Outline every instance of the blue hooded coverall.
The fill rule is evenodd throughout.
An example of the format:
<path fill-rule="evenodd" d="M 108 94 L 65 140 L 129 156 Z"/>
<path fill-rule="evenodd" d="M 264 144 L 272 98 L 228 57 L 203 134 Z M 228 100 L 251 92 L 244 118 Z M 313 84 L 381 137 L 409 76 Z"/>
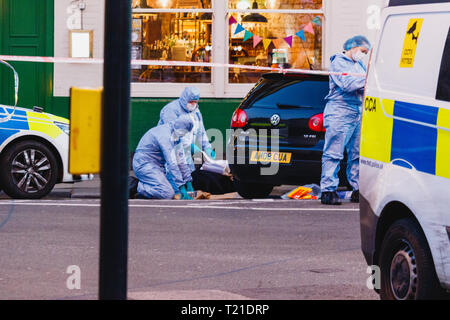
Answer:
<path fill-rule="evenodd" d="M 365 81 L 365 77 L 334 75 L 330 75 L 330 92 L 326 98 L 327 102 L 324 112 L 325 142 L 322 159 L 321 192 L 333 192 L 337 190 L 339 183 L 338 174 L 341 160 L 344 158 L 344 150 L 346 150 L 348 155 L 347 168 L 347 180 L 354 190 L 359 190 L 359 162 L 360 140 L 360 123 Z M 362 62 L 356 62 L 342 53 L 331 56 L 331 72 L 365 74 L 367 69 Z"/>
<path fill-rule="evenodd" d="M 179 99 L 173 101 L 168 104 L 161 110 L 158 125 L 161 125 L 173 121 L 183 115 L 188 115 L 192 119 L 194 127 L 191 133 L 184 136 L 182 140 L 185 151 L 186 159 L 186 163 L 188 164 L 191 173 L 195 171 L 195 167 L 190 150 L 191 150 L 191 144 L 195 144 L 203 150 L 211 149 L 211 147 L 203 122 L 202 115 L 198 107 L 191 113 L 186 107 L 189 101 L 198 101 L 200 98 L 200 91 L 194 87 L 186 87 L 182 93 Z"/>
<path fill-rule="evenodd" d="M 185 161 L 179 161 L 185 157 L 181 142 L 181 137 L 177 137 L 175 132 L 181 130 L 187 133 L 191 131 L 193 126 L 192 122 L 189 117 L 181 117 L 175 121 L 150 129 L 141 139 L 138 145 L 133 158 L 133 169 L 137 178 L 139 181 L 137 190 L 140 195 L 152 199 L 172 199 L 179 189 L 188 182 L 192 181 L 190 169 Z M 169 173 L 176 190 L 172 186 L 167 177 Z"/>

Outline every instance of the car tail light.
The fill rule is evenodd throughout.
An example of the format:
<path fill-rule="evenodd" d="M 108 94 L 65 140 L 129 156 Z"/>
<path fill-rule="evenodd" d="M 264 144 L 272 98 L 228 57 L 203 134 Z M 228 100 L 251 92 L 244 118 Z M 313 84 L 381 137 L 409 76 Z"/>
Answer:
<path fill-rule="evenodd" d="M 312 116 L 309 121 L 309 127 L 312 131 L 319 132 L 324 132 L 326 131 L 323 125 L 323 114 L 319 114 Z"/>
<path fill-rule="evenodd" d="M 247 115 L 245 111 L 239 108 L 233 113 L 231 124 L 231 128 L 243 128 L 247 123 Z"/>

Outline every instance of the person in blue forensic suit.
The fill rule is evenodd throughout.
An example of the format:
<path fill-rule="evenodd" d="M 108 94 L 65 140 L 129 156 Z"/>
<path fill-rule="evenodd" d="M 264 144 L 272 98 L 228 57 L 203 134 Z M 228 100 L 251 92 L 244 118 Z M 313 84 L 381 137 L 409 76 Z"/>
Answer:
<path fill-rule="evenodd" d="M 179 98 L 169 103 L 161 110 L 158 125 L 162 125 L 169 122 L 173 121 L 182 115 L 186 115 L 190 117 L 193 123 L 193 130 L 188 134 L 183 137 L 182 142 L 185 150 L 186 162 L 188 165 L 192 174 L 195 170 L 195 166 L 193 161 L 192 154 L 203 151 L 211 158 L 215 160 L 215 153 L 210 144 L 203 122 L 203 118 L 199 108 L 200 91 L 195 87 L 186 87 Z M 188 191 L 194 191 L 192 186 L 190 184 Z M 172 182 L 171 176 L 169 176 L 169 181 Z"/>
<path fill-rule="evenodd" d="M 337 191 L 339 184 L 338 172 L 346 150 L 348 155 L 347 166 L 347 180 L 353 189 L 351 202 L 359 202 L 359 166 L 360 128 L 365 81 L 365 76 L 345 75 L 330 75 L 330 91 L 326 98 L 327 103 L 324 112 L 324 126 L 326 130 L 322 162 L 321 189 L 322 193 L 321 200 L 322 204 L 337 205 L 341 204 Z M 356 36 L 351 38 L 344 43 L 344 52 L 332 56 L 330 72 L 358 74 L 365 75 L 367 71 L 363 61 L 372 47 L 369 41 L 365 36 Z"/>
<path fill-rule="evenodd" d="M 192 187 L 192 181 L 190 168 L 184 160 L 185 156 L 182 144 L 182 138 L 193 130 L 193 123 L 189 116 L 182 116 L 173 121 L 150 129 L 141 139 L 138 145 L 133 158 L 133 169 L 136 177 L 139 181 L 137 188 L 138 194 L 141 197 L 153 199 L 173 199 L 176 194 L 180 194 L 181 200 L 192 200 L 187 191 L 188 187 Z M 167 179 L 170 174 L 173 185 Z"/>

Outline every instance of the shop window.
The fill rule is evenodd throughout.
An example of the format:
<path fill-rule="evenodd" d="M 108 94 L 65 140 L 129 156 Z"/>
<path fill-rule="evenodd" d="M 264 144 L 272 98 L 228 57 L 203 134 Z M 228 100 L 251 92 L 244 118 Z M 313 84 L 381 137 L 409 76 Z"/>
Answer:
<path fill-rule="evenodd" d="M 322 0 L 229 0 L 229 29 L 228 33 L 229 45 L 229 63 L 234 64 L 265 67 L 277 67 L 301 69 L 322 69 L 322 35 L 323 21 Z M 228 83 L 255 83 L 265 71 L 235 68 L 229 68 Z"/>
<path fill-rule="evenodd" d="M 135 59 L 168 61 L 211 62 L 212 48 L 212 25 L 213 21 L 211 7 L 211 0 L 135 0 L 132 4 L 133 8 L 132 25 L 132 58 Z M 132 82 L 159 82 L 182 83 L 211 83 L 211 68 L 204 67 L 172 66 L 150 66 L 132 65 Z"/>
<path fill-rule="evenodd" d="M 261 9 L 322 9 L 322 0 L 257 0 L 258 8 Z M 254 0 L 229 0 L 229 9 L 247 9 L 252 7 Z"/>
<path fill-rule="evenodd" d="M 153 9 L 151 8 L 162 9 L 211 9 L 211 0 L 132 0 L 132 8 Z"/>
<path fill-rule="evenodd" d="M 147 60 L 226 63 L 255 66 L 310 69 L 322 70 L 322 32 L 324 20 L 323 0 L 164 0 L 132 0 L 133 9 L 132 58 Z M 225 69 L 225 74 L 223 67 L 159 66 L 132 65 L 132 82 L 139 95 L 145 96 L 147 88 L 141 84 L 150 83 L 198 84 L 204 92 L 212 96 L 224 94 L 230 96 L 240 96 L 248 89 L 248 85 L 257 82 L 261 75 L 267 71 L 233 68 Z M 246 31 L 238 33 L 235 32 L 238 25 Z M 162 86 L 158 89 L 173 92 L 166 86 Z M 229 48 L 225 52 L 216 50 L 225 46 Z M 248 84 L 241 87 L 227 84 Z M 225 14 L 228 18 L 226 22 L 222 20 Z M 236 23 L 229 23 L 232 16 Z M 179 91 L 182 86 L 173 86 Z M 303 29 L 304 35 L 298 36 Z"/>

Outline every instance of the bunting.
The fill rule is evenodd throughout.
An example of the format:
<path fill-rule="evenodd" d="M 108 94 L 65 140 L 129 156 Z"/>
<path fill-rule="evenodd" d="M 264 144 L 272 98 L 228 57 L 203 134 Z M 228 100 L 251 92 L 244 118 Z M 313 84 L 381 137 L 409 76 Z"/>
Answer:
<path fill-rule="evenodd" d="M 253 34 L 250 32 L 246 30 L 245 31 L 243 42 L 244 40 L 244 42 L 248 40 L 252 37 L 253 37 Z"/>
<path fill-rule="evenodd" d="M 304 42 L 306 42 L 305 31 L 303 30 L 301 30 L 295 34 Z"/>
<path fill-rule="evenodd" d="M 231 15 L 229 18 L 229 25 L 237 24 L 234 34 L 235 35 L 245 31 L 243 39 L 244 42 L 252 38 L 253 36 L 253 47 L 255 48 L 258 44 L 262 42 L 266 51 L 272 42 L 277 49 L 282 45 L 283 39 L 291 49 L 293 45 L 293 40 L 294 36 L 290 35 L 283 38 L 275 39 L 265 39 L 257 35 L 255 35 L 251 32 L 245 29 L 242 25 L 238 23 L 237 19 Z M 305 32 L 315 35 L 314 25 L 322 26 L 322 22 L 321 17 L 317 16 L 302 29 L 298 31 L 295 35 L 299 38 L 304 42 L 306 42 L 306 36 Z"/>
<path fill-rule="evenodd" d="M 315 33 L 312 23 L 309 23 L 303 30 L 314 35 Z"/>
<path fill-rule="evenodd" d="M 322 22 L 319 16 L 317 16 L 312 20 L 312 24 L 313 23 L 319 26 L 322 26 Z"/>
<path fill-rule="evenodd" d="M 242 25 L 238 23 L 238 24 L 234 33 L 234 35 L 235 35 L 243 31 L 245 31 L 245 30 L 242 26 Z"/>
<path fill-rule="evenodd" d="M 281 39 L 273 39 L 272 42 L 277 50 L 278 49 L 279 49 L 283 40 Z"/>
<path fill-rule="evenodd" d="M 253 48 L 255 48 L 263 39 L 263 38 L 256 35 L 254 35 L 253 38 Z"/>
<path fill-rule="evenodd" d="M 267 50 L 272 41 L 271 39 L 263 39 L 262 42 L 263 40 L 264 49 Z"/>
<path fill-rule="evenodd" d="M 293 40 L 293 36 L 287 36 L 289 37 L 285 37 L 284 40 L 289 46 L 291 48 L 292 48 Z"/>
<path fill-rule="evenodd" d="M 229 25 L 232 25 L 238 22 L 237 21 L 234 17 L 235 16 L 230 16 L 229 21 Z"/>

